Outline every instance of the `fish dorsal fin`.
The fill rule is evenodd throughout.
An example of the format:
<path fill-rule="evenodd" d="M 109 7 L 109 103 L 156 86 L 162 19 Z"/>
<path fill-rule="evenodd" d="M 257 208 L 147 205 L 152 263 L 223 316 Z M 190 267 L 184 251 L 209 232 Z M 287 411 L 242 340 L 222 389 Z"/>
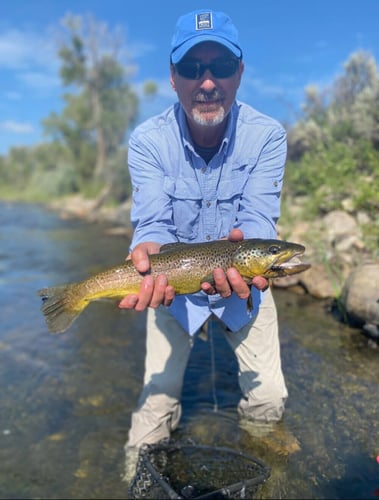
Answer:
<path fill-rule="evenodd" d="M 179 249 L 187 247 L 188 245 L 187 243 L 179 242 L 174 242 L 172 243 L 168 243 L 161 246 L 160 249 L 159 253 L 164 253 L 168 251 L 179 250 Z"/>

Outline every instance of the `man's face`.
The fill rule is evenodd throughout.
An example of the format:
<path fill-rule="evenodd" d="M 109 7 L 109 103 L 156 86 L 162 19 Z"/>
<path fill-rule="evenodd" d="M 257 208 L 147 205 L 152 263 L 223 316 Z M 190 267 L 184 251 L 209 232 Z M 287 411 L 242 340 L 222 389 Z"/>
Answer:
<path fill-rule="evenodd" d="M 171 66 L 171 85 L 176 92 L 191 126 L 216 126 L 223 122 L 230 110 L 235 98 L 243 70 L 243 63 L 236 60 L 235 56 L 222 45 L 212 42 L 204 42 L 197 45 L 187 52 L 176 68 Z M 206 69 L 204 73 L 201 64 L 215 64 L 215 76 L 212 72 L 212 67 Z"/>

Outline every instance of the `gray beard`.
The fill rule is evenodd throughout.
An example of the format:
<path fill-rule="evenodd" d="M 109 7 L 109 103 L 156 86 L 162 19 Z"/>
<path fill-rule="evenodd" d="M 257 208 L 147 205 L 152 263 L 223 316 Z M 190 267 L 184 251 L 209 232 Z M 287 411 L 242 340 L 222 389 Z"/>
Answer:
<path fill-rule="evenodd" d="M 212 118 L 205 118 L 202 113 L 198 112 L 195 108 L 192 112 L 192 117 L 195 122 L 199 125 L 204 126 L 214 126 L 218 125 L 222 123 L 225 117 L 225 111 L 223 107 L 220 107 L 219 110 L 216 115 Z"/>

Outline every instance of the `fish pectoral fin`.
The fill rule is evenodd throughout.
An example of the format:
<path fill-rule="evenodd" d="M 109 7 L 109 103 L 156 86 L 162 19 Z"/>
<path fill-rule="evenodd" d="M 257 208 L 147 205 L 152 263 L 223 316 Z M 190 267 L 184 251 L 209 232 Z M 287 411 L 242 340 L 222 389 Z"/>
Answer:
<path fill-rule="evenodd" d="M 252 296 L 251 293 L 247 299 L 246 306 L 248 313 L 252 313 L 251 312 L 253 309 L 253 303 Z"/>
<path fill-rule="evenodd" d="M 213 287 L 215 284 L 215 282 L 212 274 L 205 276 L 201 281 L 201 283 L 210 283 Z"/>

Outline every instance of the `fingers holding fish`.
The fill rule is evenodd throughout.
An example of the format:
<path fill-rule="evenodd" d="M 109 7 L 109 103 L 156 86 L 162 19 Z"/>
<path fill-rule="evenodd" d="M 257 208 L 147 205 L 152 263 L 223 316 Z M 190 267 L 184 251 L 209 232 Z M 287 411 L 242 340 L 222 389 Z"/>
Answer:
<path fill-rule="evenodd" d="M 168 280 L 166 275 L 159 275 L 155 280 L 154 289 L 152 297 L 149 306 L 153 308 L 157 308 L 157 307 L 162 304 L 166 306 L 170 306 L 175 296 L 175 290 L 173 286 L 168 285 Z"/>
<path fill-rule="evenodd" d="M 220 268 L 217 268 L 213 271 L 214 285 L 215 288 L 217 294 L 218 293 L 224 298 L 226 298 L 230 296 L 232 292 L 232 289 L 230 284 L 227 278 L 226 274 L 224 270 Z"/>
<path fill-rule="evenodd" d="M 238 271 L 234 268 L 229 268 L 226 272 L 227 279 L 233 291 L 242 299 L 247 299 L 250 295 L 251 292 L 249 287 Z"/>
<path fill-rule="evenodd" d="M 230 232 L 228 236 L 228 240 L 230 241 L 234 241 L 234 242 L 243 240 L 244 238 L 243 232 L 239 229 L 237 228 L 233 228 Z"/>
<path fill-rule="evenodd" d="M 212 273 L 213 278 L 212 283 L 206 282 L 201 285 L 202 290 L 209 295 L 213 295 L 218 293 L 224 298 L 229 297 L 232 292 L 231 287 L 228 281 L 225 273 L 222 268 L 215 268 Z"/>
<path fill-rule="evenodd" d="M 134 309 L 137 311 L 142 311 L 149 307 L 157 308 L 161 303 L 168 307 L 172 302 L 175 295 L 175 291 L 173 287 L 168 285 L 168 278 L 164 275 L 159 275 L 155 278 L 150 272 L 150 262 L 149 255 L 155 254 L 159 252 L 160 247 L 159 243 L 147 242 L 136 246 L 132 252 L 128 255 L 127 259 L 131 259 L 137 271 L 143 276 L 138 294 L 131 294 L 126 296 L 119 304 L 119 308 Z"/>
<path fill-rule="evenodd" d="M 150 267 L 150 262 L 149 255 L 158 253 L 161 245 L 157 243 L 151 242 L 144 242 L 146 243 L 141 243 L 136 246 L 128 257 L 132 259 L 134 265 L 138 272 L 145 273 L 149 271 Z"/>
<path fill-rule="evenodd" d="M 119 303 L 119 307 L 129 309 L 133 308 L 137 311 L 142 311 L 146 309 L 150 304 L 153 295 L 154 287 L 154 277 L 151 275 L 145 275 L 141 282 L 139 293 L 136 295 L 127 296 Z"/>
<path fill-rule="evenodd" d="M 262 276 L 255 276 L 257 277 L 253 277 L 251 281 L 251 284 L 257 288 L 258 290 L 263 291 L 267 290 L 269 287 L 269 281 L 265 278 Z"/>
<path fill-rule="evenodd" d="M 175 295 L 174 287 L 168 285 L 167 275 L 159 275 L 155 278 L 151 275 L 147 275 L 142 278 L 140 289 L 138 294 L 131 294 L 122 299 L 119 304 L 119 308 L 134 309 L 137 311 L 142 311 L 149 307 L 156 308 L 162 304 L 168 307 L 172 302 Z"/>
<path fill-rule="evenodd" d="M 250 294 L 250 290 L 245 281 L 237 270 L 233 268 L 229 268 L 226 272 L 221 268 L 214 269 L 212 274 L 214 283 L 213 284 L 207 283 L 202 283 L 202 290 L 209 295 L 212 295 L 216 293 L 220 294 L 224 298 L 228 297 L 234 292 L 242 299 L 246 299 Z"/>
<path fill-rule="evenodd" d="M 119 302 L 118 307 L 121 309 L 134 309 L 138 301 L 138 295 L 134 294 L 130 294 L 126 296 Z"/>

